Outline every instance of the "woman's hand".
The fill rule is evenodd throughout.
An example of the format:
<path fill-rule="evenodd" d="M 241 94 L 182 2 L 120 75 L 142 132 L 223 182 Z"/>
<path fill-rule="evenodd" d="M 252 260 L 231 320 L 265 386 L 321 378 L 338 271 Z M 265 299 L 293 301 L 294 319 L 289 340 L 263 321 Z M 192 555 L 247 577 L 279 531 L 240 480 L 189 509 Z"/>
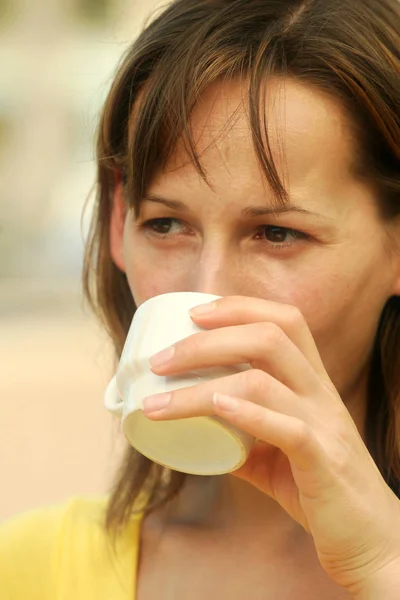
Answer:
<path fill-rule="evenodd" d="M 250 363 L 253 369 L 233 375 L 176 391 L 164 397 L 156 396 L 146 402 L 145 411 L 149 418 L 156 420 L 177 419 L 207 415 L 217 415 L 256 437 L 257 441 L 246 463 L 234 473 L 277 501 L 313 538 L 321 565 L 332 579 L 355 596 L 365 599 L 384 573 L 398 573 L 400 588 L 400 503 L 383 479 L 364 443 L 354 422 L 328 376 L 305 320 L 296 308 L 260 299 L 240 297 L 225 297 L 206 306 L 211 310 L 191 315 L 196 324 L 207 330 L 182 340 L 152 363 L 152 370 L 158 375 L 172 375 L 207 367 Z M 164 408 L 155 409 L 162 400 L 169 402 Z"/>

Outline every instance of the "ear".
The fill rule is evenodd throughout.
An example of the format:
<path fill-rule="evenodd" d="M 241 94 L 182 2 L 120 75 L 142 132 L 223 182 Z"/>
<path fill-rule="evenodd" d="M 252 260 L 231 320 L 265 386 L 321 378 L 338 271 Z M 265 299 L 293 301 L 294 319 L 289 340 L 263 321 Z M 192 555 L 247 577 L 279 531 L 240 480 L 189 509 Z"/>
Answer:
<path fill-rule="evenodd" d="M 124 246 L 124 229 L 127 209 L 124 200 L 124 191 L 121 176 L 116 181 L 113 197 L 110 224 L 109 238 L 110 242 L 110 251 L 112 259 L 116 265 L 121 271 L 125 272 L 125 264 L 123 248 Z"/>

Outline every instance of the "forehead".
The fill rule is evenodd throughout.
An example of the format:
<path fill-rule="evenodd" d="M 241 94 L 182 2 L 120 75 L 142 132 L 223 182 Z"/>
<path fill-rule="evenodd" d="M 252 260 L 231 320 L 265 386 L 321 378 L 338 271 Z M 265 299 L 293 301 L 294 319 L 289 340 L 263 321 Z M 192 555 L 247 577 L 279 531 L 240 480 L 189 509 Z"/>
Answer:
<path fill-rule="evenodd" d="M 327 183 L 347 176 L 352 155 L 353 147 L 349 126 L 344 110 L 334 98 L 311 86 L 292 79 L 281 80 L 277 78 L 267 82 L 265 104 L 263 108 L 272 155 L 284 185 L 305 185 L 323 177 Z M 211 176 L 216 182 L 221 176 L 241 174 L 264 179 L 256 157 L 250 122 L 250 110 L 248 104 L 248 84 L 245 79 L 226 82 L 218 82 L 209 87 L 202 95 L 191 117 L 190 123 L 197 151 L 203 165 Z M 188 178 L 197 176 L 194 167 L 189 160 L 183 142 L 179 142 L 163 174 L 169 178 L 174 176 Z"/>

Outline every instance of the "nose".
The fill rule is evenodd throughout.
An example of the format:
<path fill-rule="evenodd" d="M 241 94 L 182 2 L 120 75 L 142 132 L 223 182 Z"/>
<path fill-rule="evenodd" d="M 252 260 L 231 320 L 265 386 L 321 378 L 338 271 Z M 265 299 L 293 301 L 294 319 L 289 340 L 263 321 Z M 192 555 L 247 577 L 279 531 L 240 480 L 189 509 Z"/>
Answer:
<path fill-rule="evenodd" d="M 233 253 L 223 249 L 214 247 L 209 249 L 204 249 L 197 263 L 194 267 L 191 279 L 191 290 L 197 292 L 205 293 L 222 296 L 235 295 L 239 295 L 243 293 L 243 279 L 240 275 L 240 269 L 236 263 L 236 259 Z"/>

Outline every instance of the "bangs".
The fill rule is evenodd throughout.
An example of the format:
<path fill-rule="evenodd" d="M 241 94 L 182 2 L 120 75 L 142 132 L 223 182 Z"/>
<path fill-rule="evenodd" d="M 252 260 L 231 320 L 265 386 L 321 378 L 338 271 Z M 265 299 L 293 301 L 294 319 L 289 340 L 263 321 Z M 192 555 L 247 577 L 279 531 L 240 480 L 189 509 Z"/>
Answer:
<path fill-rule="evenodd" d="M 279 207 L 289 202 L 289 196 L 279 175 L 271 150 L 266 113 L 266 98 L 267 82 L 271 76 L 278 73 L 282 75 L 283 65 L 278 63 L 278 48 L 266 43 L 261 46 L 253 60 L 227 50 L 218 55 L 213 47 L 209 57 L 200 46 L 191 48 L 191 58 L 182 64 L 181 56 L 186 51 L 179 47 L 179 58 L 170 55 L 168 68 L 163 60 L 137 94 L 129 118 L 127 148 L 124 167 L 127 204 L 139 213 L 141 200 L 147 195 L 148 189 L 155 175 L 164 169 L 180 143 L 190 162 L 208 186 L 212 189 L 207 172 L 202 163 L 196 145 L 191 124 L 192 115 L 202 95 L 211 85 L 220 81 L 224 83 L 239 80 L 248 81 L 247 104 L 249 112 L 249 121 L 255 154 L 272 192 L 272 198 Z M 220 137 L 228 130 L 236 115 L 237 109 L 226 122 Z"/>

